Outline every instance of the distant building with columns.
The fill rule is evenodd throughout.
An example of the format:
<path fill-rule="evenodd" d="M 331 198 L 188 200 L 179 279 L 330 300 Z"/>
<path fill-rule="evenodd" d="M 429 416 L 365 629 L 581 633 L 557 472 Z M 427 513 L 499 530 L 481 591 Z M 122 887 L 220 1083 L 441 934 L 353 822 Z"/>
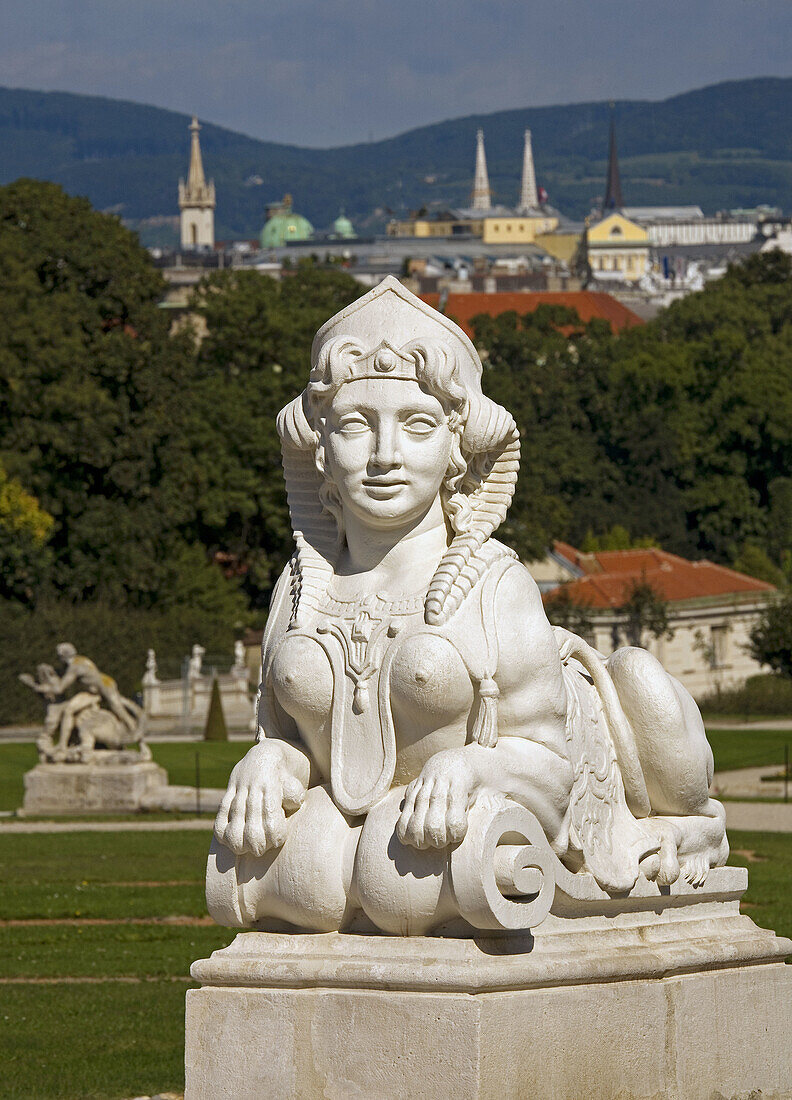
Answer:
<path fill-rule="evenodd" d="M 189 128 L 191 135 L 190 160 L 187 181 L 180 179 L 178 186 L 178 199 L 180 211 L 181 246 L 183 250 L 213 249 L 215 244 L 214 225 L 214 212 L 216 203 L 214 182 L 210 180 L 207 184 L 204 173 L 199 138 L 200 126 L 197 119 L 194 115 Z"/>

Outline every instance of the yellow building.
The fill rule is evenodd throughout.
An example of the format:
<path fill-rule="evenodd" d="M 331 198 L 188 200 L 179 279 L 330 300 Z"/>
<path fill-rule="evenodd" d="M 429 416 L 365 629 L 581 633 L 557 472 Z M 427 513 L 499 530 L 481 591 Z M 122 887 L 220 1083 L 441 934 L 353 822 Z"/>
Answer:
<path fill-rule="evenodd" d="M 587 237 L 588 259 L 594 278 L 610 278 L 621 281 L 639 281 L 649 268 L 649 237 L 646 230 L 620 213 L 614 212 L 588 228 Z"/>
<path fill-rule="evenodd" d="M 550 232 L 559 225 L 559 217 L 549 214 L 529 214 L 521 215 L 515 214 L 506 216 L 484 217 L 482 237 L 484 243 L 491 244 L 533 243 L 537 235 Z"/>
<path fill-rule="evenodd" d="M 393 237 L 436 238 L 451 238 L 455 236 L 470 235 L 481 239 L 488 244 L 533 244 L 538 235 L 552 232 L 559 224 L 558 216 L 548 213 L 527 213 L 522 215 L 510 212 L 478 218 L 472 217 L 454 217 L 449 215 L 430 218 L 419 217 L 403 221 L 392 221 L 387 228 L 388 235 Z"/>
<path fill-rule="evenodd" d="M 581 231 L 559 229 L 551 232 L 538 233 L 534 241 L 536 245 L 558 260 L 571 264 L 579 249 L 581 237 Z"/>
<path fill-rule="evenodd" d="M 455 236 L 466 235 L 481 237 L 483 232 L 484 223 L 482 219 L 456 218 L 450 215 L 442 216 L 434 218 L 417 217 L 402 221 L 392 220 L 387 227 L 387 234 L 392 237 L 403 238 L 446 238 Z"/>

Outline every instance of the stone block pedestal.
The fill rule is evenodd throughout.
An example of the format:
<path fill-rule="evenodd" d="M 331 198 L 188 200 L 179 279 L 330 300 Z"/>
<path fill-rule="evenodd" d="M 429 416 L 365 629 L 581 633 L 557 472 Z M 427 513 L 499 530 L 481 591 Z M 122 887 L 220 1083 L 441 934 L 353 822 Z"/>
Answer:
<path fill-rule="evenodd" d="M 643 887 L 642 896 L 618 899 L 582 916 L 550 915 L 531 936 L 456 938 L 331 934 L 240 933 L 229 947 L 192 966 L 202 988 L 187 992 L 186 1100 L 284 1100 L 289 1099 L 454 1100 L 711 1100 L 715 1097 L 792 1097 L 792 970 L 781 961 L 792 945 L 755 925 L 738 911 L 747 876 L 741 868 L 721 868 L 710 873 L 704 889 Z"/>
<path fill-rule="evenodd" d="M 114 762 L 108 752 L 106 761 L 85 763 L 40 763 L 24 776 L 25 791 L 23 809 L 26 814 L 112 813 L 137 811 L 143 807 L 154 791 L 166 786 L 168 782 L 167 771 L 149 760 L 138 762 Z"/>

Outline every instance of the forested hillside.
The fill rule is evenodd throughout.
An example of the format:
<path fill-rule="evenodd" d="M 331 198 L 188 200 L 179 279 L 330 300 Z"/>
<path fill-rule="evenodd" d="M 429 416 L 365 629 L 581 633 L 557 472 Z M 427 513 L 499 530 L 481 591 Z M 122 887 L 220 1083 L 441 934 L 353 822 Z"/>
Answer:
<path fill-rule="evenodd" d="M 610 109 L 605 102 L 504 111 L 438 123 L 370 144 L 322 150 L 259 141 L 206 123 L 202 135 L 206 167 L 218 188 L 217 237 L 254 236 L 262 226 L 265 204 L 291 191 L 298 209 L 320 228 L 330 223 L 342 205 L 359 227 L 382 227 L 390 210 L 398 215 L 424 204 L 464 204 L 469 200 L 476 128 L 485 129 L 491 183 L 497 201 L 513 205 L 518 195 L 523 129 L 532 128 L 538 177 L 555 205 L 570 216 L 582 217 L 602 190 Z M 792 203 L 792 79 L 766 78 L 720 84 L 658 102 L 621 101 L 615 107 L 625 200 L 628 204 L 699 203 L 708 212 L 766 202 L 788 209 Z M 87 196 L 96 208 L 115 211 L 133 223 L 176 214 L 176 180 L 187 171 L 188 118 L 175 112 L 97 97 L 0 89 L 0 184 L 24 175 L 59 182 L 68 192 Z"/>
<path fill-rule="evenodd" d="M 75 643 L 109 655 L 123 688 L 133 691 L 150 644 L 167 660 L 178 660 L 195 640 L 228 652 L 235 632 L 263 618 L 272 585 L 292 549 L 274 415 L 305 384 L 312 336 L 321 323 L 364 291 L 350 276 L 303 263 L 280 283 L 249 270 L 214 273 L 199 286 L 194 307 L 202 313 L 209 333 L 199 345 L 189 329 L 173 334 L 159 303 L 164 283 L 131 232 L 54 185 L 22 181 L 0 189 L 0 567 L 0 724 L 36 709 L 15 675 L 50 657 L 49 648 L 66 630 Z M 605 321 L 582 322 L 571 310 L 546 306 L 530 315 L 477 319 L 476 340 L 487 351 L 484 389 L 513 412 L 522 432 L 523 457 L 518 492 L 501 535 L 526 559 L 541 556 L 551 539 L 609 539 L 617 526 L 675 552 L 733 563 L 779 583 L 792 575 L 792 261 L 778 252 L 755 256 L 706 290 L 673 305 L 651 323 L 614 336 Z"/>

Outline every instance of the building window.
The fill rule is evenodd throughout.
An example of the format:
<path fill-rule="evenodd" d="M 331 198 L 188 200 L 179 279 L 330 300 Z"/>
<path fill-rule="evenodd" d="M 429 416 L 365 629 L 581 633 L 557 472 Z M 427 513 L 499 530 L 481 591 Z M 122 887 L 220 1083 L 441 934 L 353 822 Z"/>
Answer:
<path fill-rule="evenodd" d="M 610 230 L 610 237 L 619 237 L 623 236 L 622 228 L 618 225 L 614 225 Z"/>
<path fill-rule="evenodd" d="M 729 626 L 725 624 L 721 625 L 713 625 L 710 629 L 710 640 L 713 664 L 717 668 L 723 667 L 727 664 L 728 656 L 728 642 Z"/>

